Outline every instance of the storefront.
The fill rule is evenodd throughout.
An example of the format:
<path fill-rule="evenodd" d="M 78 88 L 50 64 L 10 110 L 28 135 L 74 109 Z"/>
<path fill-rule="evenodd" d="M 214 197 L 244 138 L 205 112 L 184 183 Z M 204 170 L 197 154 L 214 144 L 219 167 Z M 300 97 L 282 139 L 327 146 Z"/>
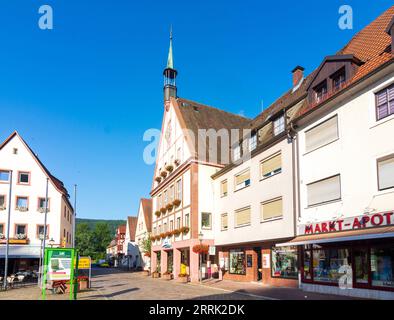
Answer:
<path fill-rule="evenodd" d="M 272 243 L 257 243 L 249 246 L 243 246 L 221 247 L 219 250 L 219 265 L 223 272 L 223 279 L 229 280 L 251 282 L 260 282 L 266 285 L 293 287 L 298 286 L 298 273 L 299 267 L 297 247 L 291 246 L 278 248 Z"/>
<path fill-rule="evenodd" d="M 378 299 L 394 299 L 394 227 L 391 222 L 394 218 L 394 212 L 366 215 L 338 220 L 300 226 L 300 231 L 304 233 L 287 243 L 282 243 L 279 247 L 291 245 L 299 247 L 301 284 L 302 288 L 308 291 L 312 291 Z"/>

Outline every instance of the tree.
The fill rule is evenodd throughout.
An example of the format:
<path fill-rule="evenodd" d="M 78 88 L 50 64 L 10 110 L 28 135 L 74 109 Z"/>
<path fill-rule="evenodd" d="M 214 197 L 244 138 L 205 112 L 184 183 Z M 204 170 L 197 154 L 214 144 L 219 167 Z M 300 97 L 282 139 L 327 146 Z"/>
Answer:
<path fill-rule="evenodd" d="M 150 256 L 151 250 L 151 240 L 149 235 L 148 237 L 147 237 L 143 239 L 141 244 L 141 248 L 144 254 L 147 253 L 149 253 Z"/>
<path fill-rule="evenodd" d="M 94 230 L 93 231 L 92 235 L 92 239 L 94 250 L 94 259 L 101 259 L 105 258 L 106 253 L 106 249 L 108 245 L 111 241 L 112 239 L 112 235 L 108 225 L 105 223 L 97 223 Z"/>
<path fill-rule="evenodd" d="M 88 224 L 86 223 L 80 223 L 82 224 L 77 224 L 76 229 L 75 239 L 76 241 L 76 247 L 78 251 L 81 256 L 91 256 L 93 251 L 92 238 L 92 232 Z"/>

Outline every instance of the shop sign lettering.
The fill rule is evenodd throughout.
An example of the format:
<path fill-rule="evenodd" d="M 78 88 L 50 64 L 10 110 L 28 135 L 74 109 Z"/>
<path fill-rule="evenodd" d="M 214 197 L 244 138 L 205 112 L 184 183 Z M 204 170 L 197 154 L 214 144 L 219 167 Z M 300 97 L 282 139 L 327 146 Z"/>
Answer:
<path fill-rule="evenodd" d="M 355 230 L 360 229 L 369 228 L 392 225 L 394 224 L 394 210 L 389 212 L 379 213 L 359 216 L 355 217 L 341 219 L 333 221 L 329 221 L 303 225 L 300 226 L 299 234 L 314 234 L 334 232 Z"/>

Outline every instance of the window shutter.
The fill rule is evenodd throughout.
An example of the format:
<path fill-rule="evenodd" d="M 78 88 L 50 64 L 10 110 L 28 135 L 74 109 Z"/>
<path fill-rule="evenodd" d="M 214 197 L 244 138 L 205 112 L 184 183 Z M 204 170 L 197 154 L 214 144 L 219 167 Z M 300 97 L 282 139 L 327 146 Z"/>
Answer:
<path fill-rule="evenodd" d="M 338 129 L 337 116 L 336 116 L 322 123 L 316 127 L 310 130 L 305 133 L 306 152 L 313 150 L 319 147 L 335 140 L 338 138 Z"/>
<path fill-rule="evenodd" d="M 221 228 L 222 230 L 226 230 L 228 227 L 228 216 L 227 214 L 223 214 L 221 217 Z"/>
<path fill-rule="evenodd" d="M 248 170 L 236 176 L 236 185 L 238 185 L 250 179 L 250 171 Z"/>
<path fill-rule="evenodd" d="M 326 202 L 335 200 L 339 200 L 341 198 L 340 185 L 340 175 L 338 175 L 333 177 L 329 178 L 307 185 L 308 205 L 309 206 Z"/>
<path fill-rule="evenodd" d="M 275 171 L 276 170 L 281 168 L 281 154 L 278 154 L 269 159 L 262 162 L 262 176 L 265 176 Z"/>
<path fill-rule="evenodd" d="M 262 220 L 265 220 L 273 218 L 282 216 L 283 214 L 283 205 L 282 198 L 276 200 L 265 203 L 263 203 L 261 207 L 262 211 Z"/>
<path fill-rule="evenodd" d="M 378 170 L 379 184 L 379 188 L 380 190 L 385 189 L 392 187 L 394 187 L 394 155 L 387 159 L 383 159 L 378 161 Z"/>
<path fill-rule="evenodd" d="M 235 214 L 235 224 L 236 226 L 240 226 L 250 224 L 251 212 L 251 211 L 250 207 L 236 211 Z"/>
<path fill-rule="evenodd" d="M 223 195 L 227 194 L 227 181 L 225 181 L 221 183 L 222 190 L 221 191 L 221 195 Z"/>

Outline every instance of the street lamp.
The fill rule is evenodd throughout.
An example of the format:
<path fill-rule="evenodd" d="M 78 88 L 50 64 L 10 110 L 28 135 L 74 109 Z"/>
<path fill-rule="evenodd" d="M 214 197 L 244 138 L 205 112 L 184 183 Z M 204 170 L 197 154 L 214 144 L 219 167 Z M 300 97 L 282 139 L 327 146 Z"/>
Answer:
<path fill-rule="evenodd" d="M 200 284 L 202 284 L 202 254 L 201 250 L 200 250 L 199 257 L 199 276 Z M 198 239 L 200 243 L 200 248 L 201 249 L 203 238 L 203 234 L 200 230 L 200 233 L 198 235 Z"/>
<path fill-rule="evenodd" d="M 50 244 L 51 248 L 55 245 L 55 241 L 52 237 L 49 241 L 49 246 Z"/>

